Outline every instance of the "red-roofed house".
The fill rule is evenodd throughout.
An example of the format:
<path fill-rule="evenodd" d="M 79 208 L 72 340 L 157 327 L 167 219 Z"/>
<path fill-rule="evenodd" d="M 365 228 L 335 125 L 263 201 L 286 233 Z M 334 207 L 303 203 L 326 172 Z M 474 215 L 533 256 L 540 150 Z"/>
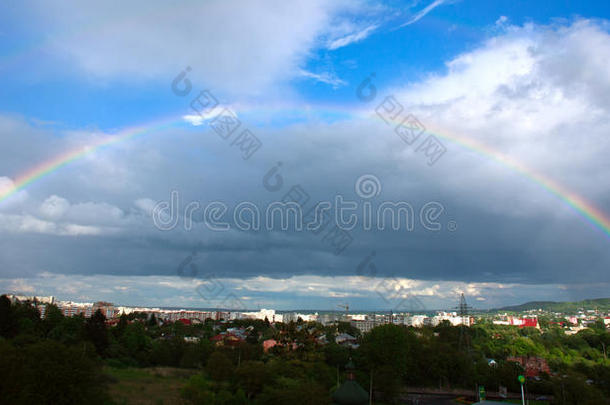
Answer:
<path fill-rule="evenodd" d="M 526 377 L 533 377 L 537 376 L 541 373 L 545 373 L 550 374 L 550 369 L 545 359 L 540 357 L 519 356 L 519 357 L 513 356 L 507 358 L 507 361 L 515 362 L 520 364 L 524 368 Z"/>
<path fill-rule="evenodd" d="M 524 318 L 522 319 L 522 323 L 520 326 L 521 328 L 526 327 L 532 327 L 537 328 L 538 326 L 538 319 L 536 318 Z"/>
<path fill-rule="evenodd" d="M 210 341 L 214 343 L 218 346 L 226 345 L 229 346 L 236 346 L 245 341 L 238 336 L 224 332 L 211 338 L 210 337 Z"/>

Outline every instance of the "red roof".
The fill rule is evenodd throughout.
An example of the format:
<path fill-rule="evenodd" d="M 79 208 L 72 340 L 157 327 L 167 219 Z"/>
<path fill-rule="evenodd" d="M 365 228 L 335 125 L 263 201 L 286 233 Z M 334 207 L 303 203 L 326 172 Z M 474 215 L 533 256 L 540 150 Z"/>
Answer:
<path fill-rule="evenodd" d="M 185 325 L 191 325 L 191 323 L 192 323 L 190 319 L 180 318 L 182 319 L 178 319 L 178 322 L 180 322 L 184 324 Z"/>
<path fill-rule="evenodd" d="M 222 333 L 217 335 L 210 338 L 210 341 L 215 342 L 219 345 L 221 341 L 223 344 L 232 345 L 238 345 L 241 341 L 242 343 L 243 339 L 231 333 L 225 334 Z"/>
<path fill-rule="evenodd" d="M 537 318 L 524 318 L 523 321 L 522 327 L 536 327 L 538 326 L 538 322 Z"/>

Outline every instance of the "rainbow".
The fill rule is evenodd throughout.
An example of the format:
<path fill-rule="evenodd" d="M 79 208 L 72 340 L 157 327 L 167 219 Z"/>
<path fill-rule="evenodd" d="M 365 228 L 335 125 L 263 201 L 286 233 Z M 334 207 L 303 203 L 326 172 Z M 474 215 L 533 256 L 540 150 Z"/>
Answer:
<path fill-rule="evenodd" d="M 503 153 L 488 146 L 472 138 L 471 138 L 434 129 L 433 131 L 427 130 L 425 132 L 459 145 L 482 156 L 486 157 L 520 174 L 536 184 L 549 193 L 557 197 L 575 212 L 596 228 L 601 231 L 608 237 L 610 237 L 610 217 L 590 202 L 544 174 L 533 169 Z M 397 120 L 391 120 L 398 124 L 402 122 Z"/>
<path fill-rule="evenodd" d="M 545 175 L 506 155 L 472 138 L 435 129 L 428 128 L 427 133 L 449 141 L 498 163 L 525 177 L 536 184 L 549 193 L 557 197 L 594 227 L 610 238 L 610 217 L 581 196 Z M 175 124 L 185 122 L 181 116 L 178 120 L 174 117 L 143 126 L 129 128 L 115 135 L 104 138 L 93 143 L 75 149 L 55 157 L 32 168 L 15 179 L 13 185 L 4 190 L 0 190 L 0 203 L 34 182 L 67 165 L 92 153 L 101 148 L 157 130 L 168 128 Z"/>
<path fill-rule="evenodd" d="M 2 202 L 34 182 L 50 174 L 71 163 L 87 156 L 102 148 L 154 131 L 170 127 L 174 124 L 183 121 L 173 118 L 161 120 L 147 125 L 127 128 L 115 135 L 108 136 L 66 152 L 38 165 L 33 167 L 15 178 L 13 182 L 12 186 L 0 190 L 0 202 Z"/>
<path fill-rule="evenodd" d="M 608 236 L 610 236 L 610 217 L 591 203 L 572 191 L 540 172 L 537 172 L 521 163 L 502 153 L 492 149 L 474 140 L 456 136 L 444 136 L 444 137 L 469 149 L 484 155 L 513 170 L 528 178 L 540 186 L 545 190 L 563 201 L 577 213 Z"/>

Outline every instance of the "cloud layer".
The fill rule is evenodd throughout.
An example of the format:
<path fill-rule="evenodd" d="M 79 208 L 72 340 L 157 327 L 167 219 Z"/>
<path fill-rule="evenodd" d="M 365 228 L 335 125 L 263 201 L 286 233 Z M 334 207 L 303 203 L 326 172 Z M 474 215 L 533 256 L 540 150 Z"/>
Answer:
<path fill-rule="evenodd" d="M 610 263 L 608 236 L 582 219 L 565 202 L 522 174 L 450 140 L 456 136 L 477 141 L 552 179 L 603 209 L 610 201 L 608 150 L 610 113 L 610 36 L 605 22 L 582 20 L 550 26 L 503 26 L 500 33 L 474 48 L 447 61 L 446 69 L 414 82 L 399 72 L 393 88 L 380 88 L 375 102 L 341 107 L 342 119 L 318 119 L 276 124 L 286 110 L 272 106 L 267 124 L 256 111 L 270 101 L 263 96 L 259 105 L 236 103 L 234 108 L 244 123 L 256 115 L 259 119 L 251 127 L 265 146 L 248 162 L 201 121 L 153 132 L 94 152 L 55 172 L 0 204 L 0 263 L 5 287 L 16 290 L 37 291 L 63 292 L 56 281 L 62 276 L 85 283 L 72 293 L 90 297 L 97 282 L 119 299 L 121 280 L 136 280 L 143 292 L 147 281 L 172 283 L 181 263 L 196 252 L 201 275 L 211 271 L 246 298 L 264 289 L 285 307 L 289 296 L 299 290 L 306 299 L 342 298 L 380 305 L 366 285 L 354 282 L 358 267 L 373 250 L 379 277 L 397 277 L 422 296 L 436 296 L 428 302 L 431 307 L 446 303 L 458 288 L 484 288 L 470 293 L 487 301 L 507 303 L 511 295 L 494 295 L 500 284 L 530 291 L 544 285 L 549 297 L 578 295 L 583 282 L 610 282 L 606 269 Z M 369 22 L 332 31 L 327 26 L 350 8 L 344 4 L 330 6 L 317 2 L 277 5 L 274 12 L 261 15 L 258 4 L 249 2 L 238 8 L 214 2 L 188 9 L 128 9 L 131 20 L 122 19 L 109 4 L 66 11 L 73 4 L 65 2 L 66 9 L 39 7 L 38 14 L 52 13 L 54 24 L 71 28 L 63 36 L 49 39 L 51 47 L 91 74 L 102 77 L 171 76 L 190 64 L 202 81 L 232 93 L 256 95 L 283 86 L 294 72 L 339 86 L 341 79 L 300 70 L 311 49 L 322 44 L 332 50 L 366 39 L 373 29 Z M 363 174 L 373 174 L 381 180 L 384 191 L 372 202 L 405 201 L 417 207 L 434 200 L 444 205 L 441 231 L 353 231 L 354 242 L 338 257 L 321 238 L 306 232 L 214 232 L 196 223 L 191 230 L 158 231 L 152 224 L 151 208 L 178 190 L 182 211 L 189 201 L 264 204 L 280 199 L 297 183 L 310 194 L 310 201 L 327 200 L 339 194 L 350 200 L 359 200 L 353 184 Z M 82 130 L 57 130 L 10 115 L 0 116 L 0 188 L 10 184 L 32 165 L 106 135 Z M 374 108 L 390 94 L 444 142 L 448 152 L 433 167 L 395 134 L 394 128 L 378 118 Z M 284 187 L 273 193 L 263 187 L 263 176 L 280 161 Z M 458 224 L 457 232 L 447 231 L 449 220 Z M 172 297 L 160 292 L 161 297 L 150 302 L 164 302 Z M 190 21 L 174 31 L 177 19 Z"/>

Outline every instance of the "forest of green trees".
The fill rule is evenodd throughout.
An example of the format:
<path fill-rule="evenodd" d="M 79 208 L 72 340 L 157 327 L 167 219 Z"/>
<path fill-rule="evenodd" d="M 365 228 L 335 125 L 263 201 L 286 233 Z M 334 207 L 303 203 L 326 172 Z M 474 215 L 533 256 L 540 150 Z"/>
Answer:
<path fill-rule="evenodd" d="M 4 295 L 0 299 L 0 404 L 114 404 L 106 388 L 112 380 L 106 370 L 134 367 L 166 366 L 193 370 L 193 374 L 181 389 L 181 397 L 186 403 L 220 405 L 265 404 L 330 404 L 332 392 L 345 377 L 344 368 L 350 357 L 356 366 L 356 379 L 367 391 L 372 378 L 375 403 L 394 403 L 410 387 L 472 388 L 479 384 L 495 391 L 500 384 L 517 393 L 520 388 L 516 377 L 524 371 L 518 364 L 505 360 L 510 356 L 538 356 L 547 359 L 552 373 L 527 382 L 528 393 L 552 396 L 555 404 L 605 404 L 610 396 L 610 364 L 605 350 L 610 342 L 610 333 L 600 324 L 571 336 L 565 335 L 559 326 L 549 326 L 542 331 L 531 328 L 520 329 L 483 323 L 461 330 L 446 323 L 434 327 L 414 328 L 392 325 L 379 326 L 363 336 L 347 323 L 331 326 L 301 322 L 274 325 L 261 320 L 241 320 L 229 322 L 207 321 L 203 324 L 161 323 L 142 314 L 123 315 L 115 326 L 109 326 L 100 311 L 88 319 L 78 316 L 65 318 L 57 307 L 49 305 L 42 320 L 37 309 L 27 304 L 12 303 Z M 209 339 L 230 326 L 249 327 L 247 338 L 236 346 L 216 346 Z M 359 348 L 349 348 L 333 343 L 336 332 L 346 332 L 358 337 Z M 265 353 L 261 342 L 271 337 L 282 344 Z M 200 338 L 195 342 L 186 342 L 184 336 Z M 318 343 L 322 335 L 326 336 L 327 345 Z M 487 363 L 492 358 L 498 363 L 494 368 Z"/>

